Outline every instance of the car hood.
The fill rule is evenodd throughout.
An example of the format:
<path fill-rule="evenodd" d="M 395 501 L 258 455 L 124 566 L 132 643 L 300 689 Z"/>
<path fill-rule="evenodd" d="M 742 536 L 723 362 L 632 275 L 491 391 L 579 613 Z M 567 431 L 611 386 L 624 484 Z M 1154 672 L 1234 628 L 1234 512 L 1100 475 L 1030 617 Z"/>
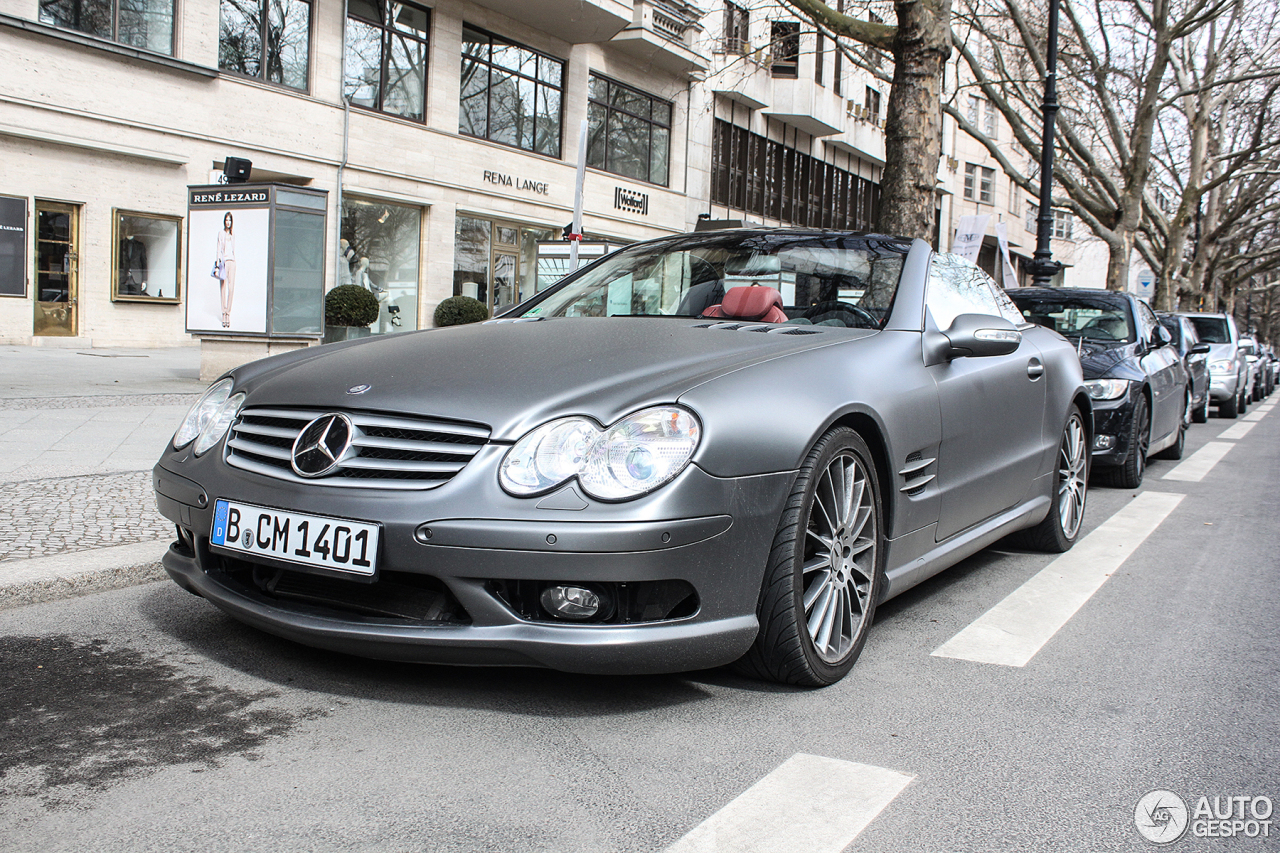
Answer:
<path fill-rule="evenodd" d="M 1223 360 L 1234 360 L 1237 356 L 1237 345 L 1229 342 L 1223 343 L 1214 343 L 1210 344 L 1210 351 L 1207 356 L 1210 361 Z"/>
<path fill-rule="evenodd" d="M 1085 379 L 1095 379 L 1112 377 L 1118 368 L 1123 372 L 1125 368 L 1136 369 L 1132 362 L 1135 355 L 1135 344 L 1127 344 L 1107 346 L 1089 342 L 1087 339 L 1079 349 L 1080 361 Z"/>
<path fill-rule="evenodd" d="M 728 372 L 804 350 L 837 344 L 874 332 L 780 325 L 771 333 L 742 331 L 704 320 L 660 318 L 570 318 L 539 321 L 501 321 L 365 339 L 358 342 L 301 351 L 253 363 L 235 371 L 237 386 L 247 393 L 246 405 L 346 409 L 391 412 L 476 422 L 489 426 L 494 440 L 514 440 L 549 418 L 570 414 L 585 414 L 606 425 L 634 410 L 651 404 L 671 403 L 690 388 Z M 356 395 L 348 392 L 363 384 L 371 387 Z"/>

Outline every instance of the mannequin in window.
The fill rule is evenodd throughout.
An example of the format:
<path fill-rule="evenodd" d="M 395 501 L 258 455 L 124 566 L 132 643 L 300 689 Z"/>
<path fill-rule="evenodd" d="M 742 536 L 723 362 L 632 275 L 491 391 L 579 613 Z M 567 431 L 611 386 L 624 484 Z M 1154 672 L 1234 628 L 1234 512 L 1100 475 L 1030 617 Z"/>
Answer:
<path fill-rule="evenodd" d="M 387 294 L 385 290 L 374 282 L 369 272 L 370 260 L 366 257 L 361 257 L 359 260 L 354 283 L 372 292 L 380 302 L 387 300 Z"/>
<path fill-rule="evenodd" d="M 137 237 L 130 235 L 121 241 L 119 264 L 119 295 L 147 295 L 148 266 L 146 244 Z"/>
<path fill-rule="evenodd" d="M 356 258 L 356 252 L 345 237 L 340 240 L 340 258 L 338 266 L 338 285 L 352 284 L 352 275 L 351 264 Z"/>
<path fill-rule="evenodd" d="M 236 267 L 233 229 L 234 225 L 233 214 L 229 211 L 224 215 L 223 228 L 219 233 L 217 243 L 216 264 L 217 278 L 219 282 L 222 313 L 222 324 L 224 328 L 231 328 L 230 316 L 234 292 Z"/>

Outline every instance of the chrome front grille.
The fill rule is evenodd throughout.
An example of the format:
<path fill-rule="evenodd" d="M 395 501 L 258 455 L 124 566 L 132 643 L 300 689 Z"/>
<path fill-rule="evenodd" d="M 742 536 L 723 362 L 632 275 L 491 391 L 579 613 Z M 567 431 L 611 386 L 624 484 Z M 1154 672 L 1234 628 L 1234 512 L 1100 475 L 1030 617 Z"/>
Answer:
<path fill-rule="evenodd" d="M 310 421 L 333 410 L 252 408 L 244 410 L 232 427 L 227 442 L 226 463 L 245 470 L 286 481 L 340 487 L 387 489 L 429 489 L 441 486 L 461 470 L 488 440 L 490 432 L 483 425 L 419 418 L 344 411 L 356 429 L 350 447 L 331 473 L 314 479 L 297 476 L 291 465 L 292 449 L 296 439 Z"/>

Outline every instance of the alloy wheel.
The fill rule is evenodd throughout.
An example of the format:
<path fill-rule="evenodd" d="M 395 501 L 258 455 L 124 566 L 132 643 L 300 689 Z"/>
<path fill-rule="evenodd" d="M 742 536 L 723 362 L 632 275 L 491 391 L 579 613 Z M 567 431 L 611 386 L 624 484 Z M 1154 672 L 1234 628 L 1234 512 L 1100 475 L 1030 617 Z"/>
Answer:
<path fill-rule="evenodd" d="M 1078 414 L 1073 414 L 1066 425 L 1059 456 L 1059 495 L 1058 510 L 1061 529 L 1067 539 L 1074 539 L 1082 523 L 1086 494 L 1088 451 L 1083 422 Z"/>
<path fill-rule="evenodd" d="M 851 452 L 845 451 L 835 456 L 822 472 L 814 494 L 807 522 L 802 570 L 803 608 L 808 633 L 819 658 L 827 664 L 838 664 L 850 651 L 863 631 L 873 607 L 870 600 L 876 563 L 878 521 L 874 494 L 863 463 Z"/>

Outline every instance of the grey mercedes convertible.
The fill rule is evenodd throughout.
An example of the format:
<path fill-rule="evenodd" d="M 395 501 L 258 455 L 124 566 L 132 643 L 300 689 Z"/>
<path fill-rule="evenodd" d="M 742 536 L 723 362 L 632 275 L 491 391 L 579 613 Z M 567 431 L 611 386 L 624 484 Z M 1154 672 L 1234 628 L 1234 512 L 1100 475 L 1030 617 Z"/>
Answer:
<path fill-rule="evenodd" d="M 917 240 L 813 230 L 743 229 L 676 236 L 633 245 L 597 261 L 490 321 L 305 349 L 239 367 L 212 385 L 189 413 L 153 471 L 157 504 L 178 530 L 163 565 L 178 584 L 251 626 L 316 647 L 375 658 L 453 664 L 542 666 L 583 673 L 677 672 L 729 664 L 760 678 L 811 686 L 829 685 L 847 674 L 862 649 L 877 605 L 1011 533 L 1033 548 L 1064 552 L 1080 534 L 1093 418 L 1075 349 L 1059 334 L 1027 323 L 1002 290 L 978 267 Z"/>

